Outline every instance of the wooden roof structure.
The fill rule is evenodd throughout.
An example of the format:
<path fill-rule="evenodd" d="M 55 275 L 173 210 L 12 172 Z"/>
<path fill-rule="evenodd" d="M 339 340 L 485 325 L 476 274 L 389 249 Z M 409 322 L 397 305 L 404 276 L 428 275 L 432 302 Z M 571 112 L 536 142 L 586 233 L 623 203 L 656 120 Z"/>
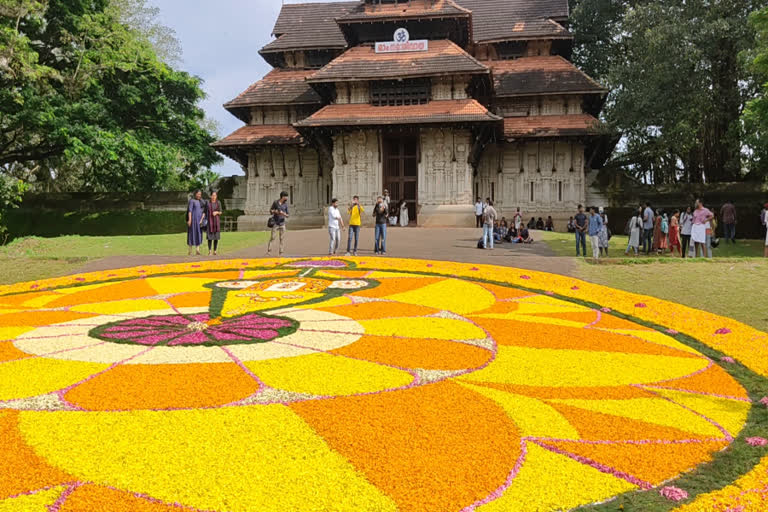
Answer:
<path fill-rule="evenodd" d="M 578 114 L 576 115 L 557 115 L 512 117 L 504 118 L 504 135 L 507 139 L 579 136 L 594 135 L 598 134 L 599 121 L 589 114 Z"/>
<path fill-rule="evenodd" d="M 570 62 L 561 56 L 537 56 L 503 61 L 483 62 L 486 66 L 491 68 L 494 82 L 494 96 L 499 97 L 509 97 L 551 94 L 604 94 L 608 91 L 580 70 Z"/>
<path fill-rule="evenodd" d="M 455 0 L 458 4 L 472 12 L 472 30 L 474 43 L 484 43 L 519 39 L 542 38 L 572 38 L 571 34 L 557 22 L 567 20 L 569 13 L 568 0 Z"/>
<path fill-rule="evenodd" d="M 282 52 L 291 50 L 310 49 L 343 49 L 347 48 L 347 42 L 336 20 L 358 6 L 360 2 L 329 2 L 325 3 L 284 4 L 273 30 L 273 35 L 277 38 L 262 48 L 260 53 Z"/>
<path fill-rule="evenodd" d="M 376 53 L 372 45 L 362 45 L 352 48 L 309 77 L 309 83 L 356 81 L 424 77 L 451 74 L 489 74 L 489 69 L 450 40 L 429 40 L 429 50 L 424 52 Z"/>
<path fill-rule="evenodd" d="M 436 18 L 459 17 L 467 18 L 471 15 L 471 11 L 458 5 L 454 0 L 412 0 L 406 3 L 392 3 L 362 2 L 345 14 L 336 19 L 341 24 L 377 21 L 400 21 L 415 18 L 425 19 Z"/>
<path fill-rule="evenodd" d="M 296 123 L 296 128 L 363 126 L 379 126 L 409 124 L 438 124 L 498 122 L 501 118 L 489 112 L 485 107 L 475 100 L 471 99 L 464 100 L 451 100 L 433 101 L 425 105 L 385 106 L 378 107 L 367 104 L 335 104 L 326 106 L 305 120 Z"/>

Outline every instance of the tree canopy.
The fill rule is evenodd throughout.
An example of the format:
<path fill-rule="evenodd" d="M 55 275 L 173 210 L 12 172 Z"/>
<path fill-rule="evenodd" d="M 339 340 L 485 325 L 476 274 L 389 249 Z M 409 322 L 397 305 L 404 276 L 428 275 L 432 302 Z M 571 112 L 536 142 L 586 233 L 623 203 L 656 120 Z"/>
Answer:
<path fill-rule="evenodd" d="M 754 158 L 755 150 L 765 139 L 742 119 L 746 106 L 757 94 L 754 68 L 750 64 L 749 55 L 757 44 L 755 27 L 748 22 L 751 13 L 765 4 L 757 0 L 571 0 L 573 30 L 576 36 L 574 59 L 587 72 L 612 90 L 604 112 L 606 121 L 624 135 L 611 165 L 629 170 L 635 175 L 656 183 L 738 181 L 748 177 L 765 178 L 764 164 Z"/>
<path fill-rule="evenodd" d="M 153 11 L 145 9 L 143 0 L 72 0 L 65 2 L 49 2 L 42 0 L 0 0 L 0 170 L 46 190 L 66 189 L 131 192 L 182 188 L 221 159 L 209 145 L 216 137 L 204 128 L 205 118 L 199 103 L 204 96 L 201 80 L 171 66 L 180 55 L 171 33 L 153 21 Z"/>

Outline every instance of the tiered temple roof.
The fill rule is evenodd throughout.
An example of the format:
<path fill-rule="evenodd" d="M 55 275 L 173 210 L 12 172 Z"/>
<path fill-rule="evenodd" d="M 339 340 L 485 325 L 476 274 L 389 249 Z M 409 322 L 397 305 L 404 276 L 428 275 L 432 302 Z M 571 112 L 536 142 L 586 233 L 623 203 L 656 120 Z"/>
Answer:
<path fill-rule="evenodd" d="M 260 53 L 279 52 L 302 49 L 343 49 L 347 47 L 347 42 L 336 20 L 358 6 L 359 2 L 331 2 L 325 3 L 284 4 L 273 30 L 273 35 L 277 38 L 262 49 Z"/>
<path fill-rule="evenodd" d="M 498 122 L 502 119 L 491 113 L 482 105 L 475 100 L 467 99 L 465 100 L 453 100 L 433 101 L 424 105 L 392 106 L 379 107 L 366 104 L 340 104 L 328 105 L 310 117 L 296 124 L 300 128 L 324 127 L 363 126 L 374 126 L 408 124 L 434 124 Z"/>
<path fill-rule="evenodd" d="M 494 82 L 494 92 L 496 97 L 509 97 L 561 93 L 603 94 L 606 90 L 567 60 L 559 56 L 541 56 L 502 61 L 484 62 L 492 70 Z"/>
<path fill-rule="evenodd" d="M 467 17 L 471 16 L 471 11 L 458 5 L 454 0 L 412 0 L 407 3 L 389 3 L 383 4 L 375 2 L 367 3 L 360 3 L 347 13 L 339 17 L 337 21 L 342 24 L 376 21 L 399 21 L 414 18 L 424 19 L 454 17 Z"/>
<path fill-rule="evenodd" d="M 555 137 L 597 135 L 598 119 L 588 114 L 573 115 L 527 116 L 504 118 L 504 136 L 508 139 L 538 137 Z"/>
<path fill-rule="evenodd" d="M 308 81 L 313 83 L 392 79 L 397 78 L 422 77 L 452 74 L 470 74 L 489 73 L 489 69 L 450 40 L 435 40 L 429 42 L 429 50 L 424 52 L 376 53 L 372 45 L 361 45 L 349 50 L 310 77 Z"/>
<path fill-rule="evenodd" d="M 572 38 L 571 34 L 557 21 L 565 21 L 569 16 L 568 0 L 455 0 L 463 7 L 470 10 L 472 14 L 473 40 L 478 43 L 537 38 Z"/>

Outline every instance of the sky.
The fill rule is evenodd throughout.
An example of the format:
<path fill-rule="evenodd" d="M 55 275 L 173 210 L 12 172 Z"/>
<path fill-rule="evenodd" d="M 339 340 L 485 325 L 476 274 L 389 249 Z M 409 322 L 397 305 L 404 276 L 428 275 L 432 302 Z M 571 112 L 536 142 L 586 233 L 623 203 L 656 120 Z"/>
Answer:
<path fill-rule="evenodd" d="M 183 61 L 178 67 L 205 80 L 204 88 L 208 96 L 202 105 L 208 116 L 219 123 L 221 136 L 226 136 L 244 124 L 225 110 L 221 105 L 232 99 L 266 74 L 271 68 L 258 53 L 259 49 L 272 40 L 271 32 L 282 5 L 283 0 L 222 0 L 195 2 L 187 0 L 149 0 L 148 4 L 160 8 L 160 23 L 174 29 L 183 49 Z M 226 157 L 224 162 L 213 170 L 225 176 L 242 174 L 240 166 Z"/>

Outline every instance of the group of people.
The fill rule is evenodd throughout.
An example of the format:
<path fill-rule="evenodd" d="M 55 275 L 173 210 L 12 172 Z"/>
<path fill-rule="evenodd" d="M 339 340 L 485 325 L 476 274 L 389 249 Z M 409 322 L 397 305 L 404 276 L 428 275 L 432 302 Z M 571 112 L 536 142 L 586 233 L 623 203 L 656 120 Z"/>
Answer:
<path fill-rule="evenodd" d="M 212 192 L 208 201 L 203 199 L 201 190 L 196 190 L 189 201 L 185 215 L 187 227 L 187 238 L 188 254 L 201 255 L 200 247 L 203 243 L 203 232 L 205 232 L 208 244 L 208 255 L 217 255 L 219 243 L 221 236 L 221 217 L 223 210 L 216 191 Z"/>
<path fill-rule="evenodd" d="M 575 233 L 576 245 L 576 255 L 587 257 L 586 242 L 587 237 L 589 237 L 592 250 L 592 254 L 593 260 L 597 261 L 603 255 L 608 256 L 610 239 L 612 238 L 612 234 L 608 226 L 608 218 L 603 207 L 598 208 L 592 207 L 585 213 L 584 206 L 579 204 L 577 214 L 569 219 L 568 228 L 569 232 Z"/>
<path fill-rule="evenodd" d="M 511 223 L 509 224 L 505 216 L 500 219 L 491 199 L 482 200 L 478 197 L 474 207 L 477 220 L 477 227 L 483 227 L 483 235 L 478 244 L 478 248 L 492 250 L 495 243 L 505 242 L 530 244 L 534 242 L 530 232 L 535 229 L 542 230 L 554 231 L 554 225 L 551 215 L 545 224 L 541 217 L 537 222 L 534 217 L 528 224 L 524 223 L 520 209 L 518 207 Z"/>
<path fill-rule="evenodd" d="M 377 201 L 374 207 L 373 215 L 375 219 L 375 242 L 374 251 L 376 255 L 386 255 L 387 224 L 390 220 L 388 195 L 377 197 Z M 354 196 L 352 201 L 347 208 L 347 213 L 349 217 L 349 227 L 346 256 L 352 255 L 357 256 L 362 219 L 365 209 L 360 203 L 358 196 Z M 337 255 L 341 243 L 341 233 L 345 228 L 344 220 L 338 205 L 338 199 L 333 198 L 328 209 L 329 250 L 328 255 Z M 354 245 L 351 244 L 354 237 Z"/>
<path fill-rule="evenodd" d="M 629 241 L 625 252 L 627 256 L 632 250 L 636 256 L 640 253 L 662 255 L 668 252 L 684 258 L 691 257 L 712 257 L 712 250 L 720 243 L 716 238 L 717 221 L 715 214 L 703 205 L 703 201 L 698 199 L 693 208 L 687 207 L 685 211 L 675 210 L 671 214 L 661 209 L 654 210 L 649 201 L 639 207 L 627 225 L 626 231 L 629 236 Z M 735 238 L 736 212 L 732 203 L 727 202 L 721 210 L 721 217 L 724 222 L 724 229 L 726 242 L 736 243 Z"/>

